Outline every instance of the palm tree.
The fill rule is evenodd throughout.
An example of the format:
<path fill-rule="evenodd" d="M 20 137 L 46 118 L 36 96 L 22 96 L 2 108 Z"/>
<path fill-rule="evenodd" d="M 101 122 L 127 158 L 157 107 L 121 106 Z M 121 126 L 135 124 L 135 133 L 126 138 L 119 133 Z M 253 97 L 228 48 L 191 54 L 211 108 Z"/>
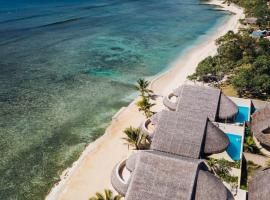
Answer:
<path fill-rule="evenodd" d="M 150 84 L 150 82 L 144 79 L 138 79 L 137 81 L 137 85 L 135 85 L 136 90 L 138 90 L 141 94 L 142 97 L 145 97 L 149 98 L 153 92 L 152 90 L 148 89 L 148 88 Z"/>
<path fill-rule="evenodd" d="M 116 195 L 114 196 L 112 191 L 108 189 L 105 189 L 104 194 L 105 192 L 105 195 L 101 193 L 97 192 L 95 197 L 92 197 L 88 200 L 121 200 L 122 197 L 120 195 Z"/>
<path fill-rule="evenodd" d="M 134 128 L 130 126 L 130 127 L 125 129 L 124 132 L 127 137 L 128 138 L 123 138 L 128 144 L 134 146 L 136 150 L 139 150 L 140 149 L 140 145 L 142 137 L 142 134 L 140 129 L 138 128 Z"/>
<path fill-rule="evenodd" d="M 138 105 L 139 111 L 145 112 L 144 113 L 147 118 L 151 117 L 151 116 L 155 113 L 151 111 L 151 108 L 156 104 L 150 103 L 150 100 L 148 98 L 144 97 L 142 97 L 141 100 L 140 100 L 136 103 L 137 107 Z"/>

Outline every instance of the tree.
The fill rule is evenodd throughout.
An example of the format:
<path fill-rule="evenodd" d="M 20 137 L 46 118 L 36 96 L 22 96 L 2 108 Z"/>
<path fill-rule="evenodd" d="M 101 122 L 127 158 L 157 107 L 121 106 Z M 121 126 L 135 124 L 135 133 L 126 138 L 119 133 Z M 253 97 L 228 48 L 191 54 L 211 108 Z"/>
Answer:
<path fill-rule="evenodd" d="M 232 83 L 233 85 L 240 95 L 247 93 L 252 97 L 267 98 L 270 94 L 270 56 L 266 56 L 264 55 L 256 58 L 255 62 L 251 65 L 251 67 L 243 69 L 232 79 Z"/>
<path fill-rule="evenodd" d="M 151 141 L 151 140 L 147 135 L 143 134 L 139 128 L 137 128 L 129 127 L 124 130 L 124 134 L 128 137 L 124 138 L 123 138 L 127 143 L 129 145 L 134 146 L 136 150 L 149 149 Z"/>
<path fill-rule="evenodd" d="M 139 150 L 140 149 L 140 145 L 142 138 L 142 134 L 140 129 L 138 128 L 134 128 L 130 126 L 130 127 L 125 129 L 124 132 L 124 133 L 127 137 L 128 138 L 123 138 L 129 145 L 134 146 L 136 150 Z"/>
<path fill-rule="evenodd" d="M 135 85 L 136 90 L 140 92 L 142 94 L 139 94 L 143 97 L 145 97 L 149 98 L 153 92 L 153 91 L 148 88 L 150 84 L 150 82 L 144 79 L 138 79 L 137 84 L 138 85 Z"/>
<path fill-rule="evenodd" d="M 151 103 L 149 98 L 142 96 L 140 100 L 136 102 L 136 104 L 138 107 L 139 111 L 142 111 L 148 119 L 150 117 L 155 113 L 151 111 L 151 108 L 156 104 Z"/>
<path fill-rule="evenodd" d="M 88 200 L 120 200 L 123 198 L 119 195 L 113 195 L 113 192 L 111 190 L 107 189 L 106 188 L 104 192 L 105 194 L 105 195 L 101 193 L 97 192 L 95 197 L 92 197 Z"/>
<path fill-rule="evenodd" d="M 210 158 L 207 162 L 208 166 L 212 169 L 213 173 L 219 177 L 224 181 L 231 184 L 236 184 L 238 181 L 238 177 L 234 176 L 233 177 L 230 173 L 231 169 L 231 165 L 229 161 L 225 160 L 224 158 L 222 159 L 216 159 Z"/>

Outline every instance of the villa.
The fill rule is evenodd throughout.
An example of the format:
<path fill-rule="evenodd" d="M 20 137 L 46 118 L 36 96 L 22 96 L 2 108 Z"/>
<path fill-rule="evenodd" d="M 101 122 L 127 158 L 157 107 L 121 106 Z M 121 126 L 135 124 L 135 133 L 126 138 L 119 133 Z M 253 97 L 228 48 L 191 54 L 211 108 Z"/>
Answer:
<path fill-rule="evenodd" d="M 267 106 L 255 112 L 252 116 L 252 123 L 251 125 L 254 136 L 260 144 L 263 147 L 267 150 L 269 151 L 270 149 L 270 105 L 267 105 Z"/>
<path fill-rule="evenodd" d="M 250 124 L 251 113 L 253 106 L 252 100 L 232 97 L 228 97 L 223 94 L 221 90 L 204 86 L 190 85 L 185 84 L 175 90 L 163 99 L 164 106 L 168 108 L 156 114 L 142 123 L 141 128 L 142 132 L 151 138 L 150 150 L 144 151 L 140 151 L 132 155 L 126 160 L 115 166 L 112 175 L 112 184 L 115 189 L 128 200 L 147 199 L 210 199 L 225 200 L 229 199 L 242 200 L 247 200 L 247 191 L 240 189 L 240 181 L 242 176 L 241 169 L 242 157 L 245 133 L 245 125 Z M 221 181 L 209 172 L 209 167 L 203 163 L 205 158 L 224 159 L 231 163 L 240 162 L 240 168 L 232 168 L 230 172 L 238 181 L 236 188 L 226 182 Z M 255 112 L 252 117 L 252 127 L 255 133 L 255 138 L 263 134 L 268 138 L 270 113 L 270 106 L 262 110 Z"/>
<path fill-rule="evenodd" d="M 233 199 L 231 194 L 217 177 L 216 177 L 208 171 L 206 166 L 202 160 L 198 159 L 193 159 L 155 151 L 141 151 L 130 157 L 126 162 L 126 167 L 131 173 L 127 181 L 123 177 L 123 166 L 117 165 L 114 169 L 112 175 L 112 184 L 114 188 L 128 200 L 140 200 L 145 199 L 150 200 L 165 199 L 170 200 L 189 199 L 222 200 L 222 199 L 227 200 Z"/>

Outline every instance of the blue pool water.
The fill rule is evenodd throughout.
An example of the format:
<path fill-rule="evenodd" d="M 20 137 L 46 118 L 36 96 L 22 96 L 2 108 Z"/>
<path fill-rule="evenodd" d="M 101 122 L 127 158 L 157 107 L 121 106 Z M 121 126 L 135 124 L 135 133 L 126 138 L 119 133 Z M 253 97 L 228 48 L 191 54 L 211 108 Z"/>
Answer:
<path fill-rule="evenodd" d="M 249 121 L 249 113 L 250 111 L 248 107 L 239 106 L 239 108 L 238 106 L 239 112 L 235 120 L 235 122 L 242 123 L 246 122 L 244 121 Z"/>
<path fill-rule="evenodd" d="M 241 156 L 241 149 L 242 137 L 240 136 L 228 133 L 225 134 L 228 136 L 228 137 L 230 141 L 229 147 L 228 147 L 226 151 L 227 151 L 227 152 L 233 160 L 238 161 L 236 160 L 240 160 Z"/>

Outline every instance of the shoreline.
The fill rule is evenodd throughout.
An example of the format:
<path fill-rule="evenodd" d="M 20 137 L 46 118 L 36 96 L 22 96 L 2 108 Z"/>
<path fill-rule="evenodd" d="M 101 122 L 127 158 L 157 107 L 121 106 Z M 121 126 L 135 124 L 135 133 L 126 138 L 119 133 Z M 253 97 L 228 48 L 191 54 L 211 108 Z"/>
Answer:
<path fill-rule="evenodd" d="M 110 182 L 111 171 L 115 164 L 124 159 L 133 152 L 124 144 L 122 131 L 127 127 L 131 126 L 138 127 L 145 117 L 140 113 L 135 105 L 137 98 L 136 98 L 126 107 L 121 109 L 113 116 L 110 124 L 106 130 L 104 135 L 88 145 L 82 153 L 78 160 L 73 163 L 71 167 L 62 172 L 61 179 L 51 190 L 46 199 L 51 200 L 60 199 L 58 200 L 77 199 L 88 199 L 97 192 L 108 188 L 112 189 Z M 160 96 L 164 96 L 175 88 L 186 82 L 186 77 L 194 72 L 199 62 L 206 57 L 215 54 L 217 49 L 215 44 L 215 40 L 230 30 L 237 31 L 240 26 L 239 19 L 244 16 L 241 8 L 233 4 L 229 6 L 222 4 L 222 0 L 213 0 L 203 3 L 207 4 L 219 6 L 219 9 L 231 12 L 233 14 L 227 18 L 223 24 L 219 25 L 216 29 L 210 31 L 209 35 L 207 35 L 205 41 L 193 45 L 189 48 L 179 57 L 163 72 L 152 77 L 153 79 L 150 86 L 154 93 Z M 154 110 L 159 111 L 164 108 L 162 104 L 162 98 L 158 98 Z"/>

